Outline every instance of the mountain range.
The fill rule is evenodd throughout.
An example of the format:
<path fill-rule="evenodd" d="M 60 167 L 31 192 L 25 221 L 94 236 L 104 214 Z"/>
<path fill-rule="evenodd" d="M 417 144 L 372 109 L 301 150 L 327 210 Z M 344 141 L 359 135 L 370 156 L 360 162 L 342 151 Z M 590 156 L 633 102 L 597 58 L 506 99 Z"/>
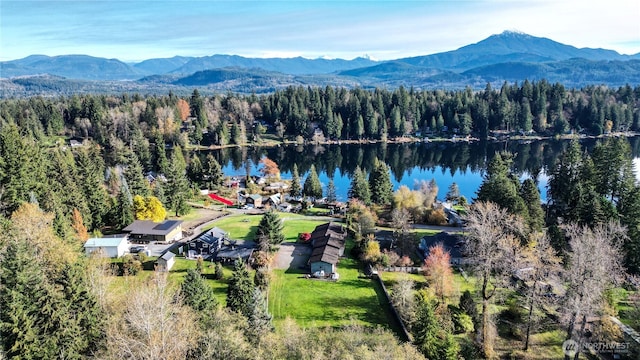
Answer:
<path fill-rule="evenodd" d="M 96 81 L 105 82 L 104 87 L 154 89 L 201 87 L 214 91 L 267 92 L 290 85 L 318 85 L 376 87 L 412 86 L 418 88 L 483 88 L 488 83 L 496 83 L 546 79 L 551 82 L 559 82 L 572 88 L 599 83 L 614 86 L 640 84 L 640 53 L 633 55 L 622 55 L 612 50 L 574 47 L 545 38 L 537 37 L 517 32 L 506 31 L 475 43 L 447 52 L 381 62 L 362 57 L 350 60 L 336 59 L 274 58 L 250 58 L 234 55 L 216 55 L 201 57 L 181 57 L 149 59 L 138 63 L 126 63 L 119 60 L 93 57 L 85 55 L 64 55 L 58 56 L 32 55 L 22 59 L 0 62 L 0 83 L 3 89 L 20 92 L 26 82 L 33 88 L 41 81 L 55 88 L 64 88 L 64 81 L 71 83 L 75 89 L 87 87 L 98 90 L 101 86 Z M 117 83 L 127 79 L 126 85 Z"/>

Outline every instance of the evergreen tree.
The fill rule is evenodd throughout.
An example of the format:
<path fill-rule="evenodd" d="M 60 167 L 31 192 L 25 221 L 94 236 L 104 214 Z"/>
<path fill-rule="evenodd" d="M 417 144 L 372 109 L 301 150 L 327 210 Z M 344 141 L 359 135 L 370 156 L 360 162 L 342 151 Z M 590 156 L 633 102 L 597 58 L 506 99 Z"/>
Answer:
<path fill-rule="evenodd" d="M 395 106 L 392 110 L 391 114 L 390 123 L 390 130 L 389 132 L 391 136 L 395 137 L 402 136 L 403 134 L 403 121 L 401 113 L 399 108 Z"/>
<path fill-rule="evenodd" d="M 104 162 L 99 152 L 99 148 L 95 146 L 91 146 L 83 149 L 77 153 L 76 161 L 77 165 L 78 173 L 81 174 L 79 182 L 90 212 L 92 216 L 92 227 L 98 229 L 106 223 L 104 218 L 107 214 L 109 209 L 108 199 L 108 194 L 105 186 L 104 177 L 105 170 L 104 166 Z"/>
<path fill-rule="evenodd" d="M 448 333 L 443 326 L 439 324 L 431 304 L 423 302 L 418 307 L 416 318 L 413 328 L 414 339 L 414 343 L 421 353 L 425 355 L 428 359 L 458 360 L 459 346 L 452 334 Z"/>
<path fill-rule="evenodd" d="M 356 165 L 351 182 L 351 186 L 348 193 L 349 198 L 353 199 L 357 199 L 361 200 L 364 204 L 369 205 L 371 202 L 371 196 L 370 192 L 369 187 L 364 174 L 360 167 Z"/>
<path fill-rule="evenodd" d="M 482 183 L 477 193 L 477 201 L 492 202 L 503 208 L 507 209 L 510 213 L 520 215 L 524 218 L 528 216 L 524 202 L 519 194 L 520 187 L 520 183 L 518 179 L 511 175 L 509 167 L 511 154 L 497 154 L 489 163 Z"/>
<path fill-rule="evenodd" d="M 250 303 L 248 305 L 249 312 L 247 317 L 248 319 L 249 328 L 255 340 L 259 341 L 261 335 L 268 331 L 272 331 L 274 328 L 272 324 L 272 315 L 268 311 L 267 303 L 261 290 L 257 288 L 255 288 L 252 295 Z"/>
<path fill-rule="evenodd" d="M 391 201 L 393 190 L 393 186 L 391 182 L 389 167 L 383 162 L 376 159 L 374 163 L 374 167 L 369 176 L 369 187 L 371 195 L 371 201 L 379 205 L 388 205 Z"/>
<path fill-rule="evenodd" d="M 256 233 L 256 242 L 264 241 L 267 240 L 271 246 L 281 244 L 284 240 L 283 228 L 282 221 L 278 215 L 276 211 L 271 209 L 265 212 L 258 226 Z"/>
<path fill-rule="evenodd" d="M 297 198 L 301 197 L 302 195 L 302 187 L 301 187 L 297 164 L 294 163 L 292 171 L 292 173 L 291 192 L 290 193 L 292 197 Z"/>
<path fill-rule="evenodd" d="M 193 90 L 189 103 L 192 116 L 196 117 L 196 121 L 201 128 L 205 127 L 208 122 L 208 120 L 205 106 L 204 105 L 204 99 L 200 95 L 197 89 Z"/>
<path fill-rule="evenodd" d="M 30 138 L 24 138 L 20 135 L 18 127 L 14 125 L 5 125 L 0 128 L 0 164 L 0 211 L 2 211 L 7 215 L 13 212 L 19 207 L 21 203 L 28 201 L 31 193 L 39 194 L 45 183 L 45 170 L 46 162 L 42 161 L 39 148 Z"/>
<path fill-rule="evenodd" d="M 17 237 L 8 242 L 7 250 L 10 255 L 4 258 L 0 265 L 0 341 L 1 351 L 11 358 L 33 358 L 42 359 L 57 358 L 62 354 L 67 358 L 84 358 L 95 352 L 101 345 L 104 334 L 104 325 L 97 302 L 88 290 L 83 269 L 78 265 L 66 265 L 60 274 L 48 272 L 40 263 L 32 245 Z"/>
<path fill-rule="evenodd" d="M 64 339 L 66 351 L 69 357 L 73 357 L 73 353 L 85 355 L 90 355 L 100 348 L 104 341 L 105 331 L 105 321 L 103 313 L 99 306 L 98 301 L 91 291 L 87 278 L 85 265 L 82 263 L 76 263 L 65 266 L 59 279 L 56 283 L 62 291 L 63 301 L 61 305 L 65 308 L 67 318 L 69 322 L 62 328 L 66 328 Z"/>
<path fill-rule="evenodd" d="M 253 293 L 255 288 L 245 265 L 241 259 L 237 259 L 234 264 L 233 274 L 229 280 L 227 291 L 227 307 L 231 310 L 240 313 L 248 318 L 252 310 L 250 307 L 251 302 L 253 298 Z"/>
<path fill-rule="evenodd" d="M 49 159 L 47 169 L 47 182 L 46 191 L 43 197 L 42 206 L 44 210 L 55 213 L 55 229 L 59 236 L 66 238 L 71 234 L 71 216 L 74 208 L 79 210 L 81 214 L 85 224 L 88 228 L 92 226 L 92 217 L 86 200 L 81 191 L 68 191 L 68 189 L 78 189 L 79 187 L 77 180 L 80 176 L 78 175 L 74 160 L 71 153 L 56 150 L 49 153 Z"/>
<path fill-rule="evenodd" d="M 322 198 L 322 186 L 319 179 L 314 165 L 312 164 L 308 175 L 304 183 L 303 192 L 304 196 L 315 198 Z"/>
<path fill-rule="evenodd" d="M 210 152 L 205 160 L 207 160 L 204 168 L 203 175 L 207 182 L 208 188 L 211 190 L 216 189 L 222 185 L 223 179 L 223 174 L 220 165 Z"/>
<path fill-rule="evenodd" d="M 628 271 L 633 274 L 640 274 L 640 185 L 633 184 L 634 180 L 632 177 L 628 183 L 618 202 L 618 211 L 620 214 L 621 223 L 627 227 L 628 237 L 624 243 L 623 247 L 625 254 L 625 265 Z"/>
<path fill-rule="evenodd" d="M 337 197 L 335 185 L 333 179 L 330 179 L 327 187 L 326 196 L 327 203 L 333 203 L 337 201 Z"/>
<path fill-rule="evenodd" d="M 176 146 L 173 151 L 167 175 L 167 188 L 166 195 L 169 205 L 174 211 L 176 216 L 180 216 L 188 213 L 189 209 L 187 201 L 190 197 L 190 192 L 189 183 L 186 174 L 186 166 L 180 146 Z"/>
<path fill-rule="evenodd" d="M 192 157 L 188 167 L 187 172 L 188 177 L 192 183 L 200 185 L 204 184 L 204 171 L 202 163 L 197 153 L 192 156 Z"/>
<path fill-rule="evenodd" d="M 544 213 L 541 204 L 540 194 L 535 182 L 531 179 L 526 179 L 523 183 L 520 190 L 520 194 L 527 208 L 529 229 L 533 231 L 542 231 L 544 224 Z"/>
<path fill-rule="evenodd" d="M 233 122 L 230 133 L 231 140 L 233 144 L 239 145 L 243 143 L 243 139 L 242 138 L 239 124 L 237 122 Z"/>
<path fill-rule="evenodd" d="M 50 343 L 52 339 L 44 337 L 43 321 L 50 320 L 42 318 L 43 314 L 38 307 L 45 301 L 52 300 L 51 288 L 47 282 L 44 273 L 35 258 L 30 252 L 31 250 L 26 243 L 11 241 L 5 251 L 12 256 L 6 256 L 0 264 L 0 343 L 3 347 L 2 352 L 10 358 L 16 357 L 31 358 L 56 358 L 58 347 Z"/>
<path fill-rule="evenodd" d="M 550 198 L 549 211 L 550 225 L 556 223 L 560 220 L 566 223 L 577 222 L 580 220 L 579 211 L 582 206 L 581 199 L 583 199 L 583 189 L 581 181 L 583 170 L 583 162 L 580 145 L 577 141 L 572 141 L 568 148 L 559 158 L 557 163 L 552 169 L 548 183 L 548 197 Z"/>
<path fill-rule="evenodd" d="M 165 141 L 162 135 L 163 134 L 156 130 L 154 139 L 155 143 L 154 160 L 154 166 L 157 171 L 162 174 L 166 174 L 169 168 L 169 164 L 166 155 L 165 145 Z"/>
<path fill-rule="evenodd" d="M 460 194 L 458 186 L 454 181 L 449 187 L 445 199 L 448 202 L 455 204 L 457 204 L 459 200 L 460 196 Z"/>
<path fill-rule="evenodd" d="M 142 166 L 135 153 L 129 152 L 126 158 L 127 162 L 125 165 L 124 175 L 127 180 L 127 184 L 129 185 L 129 189 L 132 195 L 139 195 L 144 197 L 150 195 L 150 190 L 148 182 L 145 178 L 143 172 Z"/>
<path fill-rule="evenodd" d="M 120 183 L 121 183 L 120 190 L 117 196 L 114 217 L 115 225 L 121 228 L 123 228 L 129 225 L 134 221 L 133 200 L 132 196 L 129 190 L 128 185 L 124 176 L 121 176 Z"/>
<path fill-rule="evenodd" d="M 206 282 L 200 272 L 195 269 L 189 269 L 181 286 L 180 294 L 182 295 L 184 303 L 193 309 L 199 312 L 210 312 L 215 310 L 218 304 L 212 287 L 208 284 Z"/>
<path fill-rule="evenodd" d="M 153 187 L 153 196 L 157 198 L 159 202 L 163 204 L 167 203 L 167 199 L 165 195 L 165 190 L 166 184 L 163 180 L 158 179 L 154 182 Z"/>

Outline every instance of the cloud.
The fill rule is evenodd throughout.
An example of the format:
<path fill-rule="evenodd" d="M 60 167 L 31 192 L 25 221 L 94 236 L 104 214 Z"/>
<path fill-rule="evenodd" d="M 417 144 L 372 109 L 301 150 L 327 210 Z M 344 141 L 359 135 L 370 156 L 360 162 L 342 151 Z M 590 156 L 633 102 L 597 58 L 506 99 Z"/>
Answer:
<path fill-rule="evenodd" d="M 15 58 L 40 53 L 52 55 L 66 53 L 85 53 L 96 56 L 143 59 L 158 56 L 199 56 L 220 53 L 254 56 L 284 54 L 312 57 L 323 56 L 350 58 L 367 53 L 376 58 L 385 59 L 428 54 L 455 49 L 507 29 L 517 29 L 535 36 L 541 36 L 579 47 L 604 47 L 627 53 L 640 53 L 640 23 L 636 20 L 640 11 L 640 2 L 612 0 L 588 4 L 574 1 L 261 1 L 20 1 L 2 0 L 0 4 L 1 56 Z"/>

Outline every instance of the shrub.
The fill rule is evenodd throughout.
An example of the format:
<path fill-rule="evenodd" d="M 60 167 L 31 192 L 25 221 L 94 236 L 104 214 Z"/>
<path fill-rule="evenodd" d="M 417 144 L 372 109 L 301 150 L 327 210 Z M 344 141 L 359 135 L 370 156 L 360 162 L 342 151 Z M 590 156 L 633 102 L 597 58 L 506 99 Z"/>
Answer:
<path fill-rule="evenodd" d="M 128 254 L 123 257 L 123 275 L 126 276 L 134 276 L 138 274 L 142 269 L 142 263 L 138 260 L 134 259 L 132 255 Z"/>
<path fill-rule="evenodd" d="M 311 235 L 312 234 L 304 232 L 306 233 L 300 233 L 299 236 L 299 240 L 304 243 L 306 243 L 311 239 Z"/>
<path fill-rule="evenodd" d="M 221 263 L 217 262 L 215 266 L 215 270 L 214 277 L 216 280 L 222 280 L 224 277 L 223 267 L 222 267 Z"/>
<path fill-rule="evenodd" d="M 440 209 L 435 209 L 430 212 L 427 218 L 427 223 L 433 225 L 446 225 L 447 223 L 447 218 L 442 208 L 438 208 Z"/>
<path fill-rule="evenodd" d="M 413 263 L 412 259 L 408 256 L 407 257 L 406 255 L 401 258 L 400 259 L 398 263 L 399 266 L 408 267 L 406 266 L 411 266 Z"/>
<path fill-rule="evenodd" d="M 141 251 L 137 253 L 137 257 L 141 264 L 144 264 L 148 259 L 148 258 L 145 252 L 143 251 Z"/>
<path fill-rule="evenodd" d="M 452 319 L 454 328 L 454 332 L 457 334 L 465 333 L 470 333 L 474 331 L 474 324 L 472 319 L 469 315 L 458 309 L 456 311 L 452 311 Z"/>

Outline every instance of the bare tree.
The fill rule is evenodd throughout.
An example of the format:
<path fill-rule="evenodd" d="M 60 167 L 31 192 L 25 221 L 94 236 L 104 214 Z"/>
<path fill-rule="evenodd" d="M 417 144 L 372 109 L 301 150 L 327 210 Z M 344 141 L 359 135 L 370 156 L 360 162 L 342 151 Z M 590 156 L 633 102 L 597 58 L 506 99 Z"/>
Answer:
<path fill-rule="evenodd" d="M 167 283 L 166 275 L 157 273 L 152 279 L 133 290 L 130 295 L 120 319 L 112 319 L 110 328 L 107 332 L 108 350 L 114 358 L 153 359 L 185 359 L 188 350 L 194 346 L 197 339 L 198 331 L 194 315 L 189 309 L 181 304 L 176 298 L 174 291 L 170 289 Z"/>
<path fill-rule="evenodd" d="M 602 310 L 604 292 L 620 279 L 624 273 L 622 262 L 621 245 L 626 236 L 626 229 L 617 222 L 610 222 L 603 225 L 598 225 L 593 228 L 572 224 L 564 227 L 565 233 L 569 240 L 568 265 L 564 279 L 567 285 L 567 289 L 562 308 L 563 319 L 567 326 L 566 339 L 577 341 L 579 350 L 585 329 L 588 317 Z M 576 332 L 576 326 L 580 323 L 580 330 Z M 574 355 L 576 360 L 579 355 L 579 351 Z"/>
<path fill-rule="evenodd" d="M 517 235 L 522 233 L 523 225 L 522 220 L 510 214 L 506 210 L 491 202 L 476 202 L 471 206 L 467 215 L 468 242 L 466 250 L 469 256 L 470 265 L 480 280 L 480 293 L 482 301 L 481 333 L 480 335 L 484 356 L 490 359 L 493 355 L 493 343 L 492 328 L 490 316 L 490 303 L 498 288 L 506 286 L 508 279 L 518 267 L 519 261 L 522 256 L 520 242 Z"/>
<path fill-rule="evenodd" d="M 412 324 L 415 320 L 416 314 L 416 303 L 414 291 L 414 281 L 406 277 L 401 278 L 393 285 L 391 295 L 391 302 L 407 328 L 411 328 Z"/>
<path fill-rule="evenodd" d="M 549 296 L 544 296 L 546 292 L 550 291 L 548 288 L 559 282 L 562 271 L 561 258 L 556 255 L 555 251 L 551 245 L 549 239 L 545 234 L 537 233 L 531 241 L 525 252 L 525 266 L 530 267 L 532 270 L 529 276 L 524 277 L 524 294 L 526 298 L 526 303 L 528 307 L 528 314 L 526 324 L 526 330 L 524 350 L 528 350 L 530 339 L 530 335 L 536 318 L 535 311 L 546 305 L 550 305 L 554 298 Z"/>
<path fill-rule="evenodd" d="M 391 222 L 394 229 L 393 235 L 393 239 L 397 244 L 400 250 L 400 255 L 402 256 L 408 254 L 411 250 L 411 243 L 413 239 L 413 234 L 410 234 L 411 223 L 411 215 L 406 208 L 397 208 L 392 210 L 391 215 Z"/>
<path fill-rule="evenodd" d="M 100 248 L 92 252 L 87 263 L 86 271 L 89 288 L 98 301 L 102 309 L 107 309 L 111 302 L 109 300 L 109 287 L 113 279 L 117 272 L 115 265 L 113 265 L 103 249 Z"/>

